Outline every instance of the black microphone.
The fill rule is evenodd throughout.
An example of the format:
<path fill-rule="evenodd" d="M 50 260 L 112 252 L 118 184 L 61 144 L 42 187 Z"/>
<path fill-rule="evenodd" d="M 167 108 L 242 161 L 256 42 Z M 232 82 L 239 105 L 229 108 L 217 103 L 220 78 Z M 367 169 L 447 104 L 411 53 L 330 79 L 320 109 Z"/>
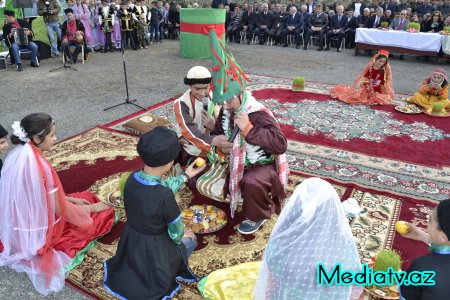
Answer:
<path fill-rule="evenodd" d="M 203 105 L 203 109 L 207 112 L 208 112 L 208 107 L 209 101 L 208 97 L 204 97 L 202 100 Z"/>
<path fill-rule="evenodd" d="M 228 142 L 233 143 L 239 131 L 239 127 L 236 125 L 233 129 L 233 131 L 232 131 L 230 136 L 228 140 Z"/>

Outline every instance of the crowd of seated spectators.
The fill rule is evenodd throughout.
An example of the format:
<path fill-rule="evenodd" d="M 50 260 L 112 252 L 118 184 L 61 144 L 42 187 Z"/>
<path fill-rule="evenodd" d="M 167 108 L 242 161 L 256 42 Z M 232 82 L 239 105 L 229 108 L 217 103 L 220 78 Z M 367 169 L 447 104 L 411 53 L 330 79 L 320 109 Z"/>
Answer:
<path fill-rule="evenodd" d="M 147 0 L 142 4 L 147 6 L 150 19 L 148 33 L 155 31 L 160 33 L 146 37 L 145 42 L 148 46 L 154 40 L 161 43 L 163 39 L 173 39 L 178 38 L 180 29 L 180 8 L 217 8 L 226 10 L 226 19 L 225 26 L 228 42 L 267 45 L 280 45 L 287 47 L 291 44 L 298 48 L 308 49 L 311 40 L 316 38 L 319 51 L 330 50 L 332 40 L 338 52 L 343 48 L 355 48 L 355 34 L 357 28 L 377 28 L 387 25 L 388 30 L 409 30 L 409 23 L 415 22 L 419 24 L 419 32 L 441 32 L 446 26 L 450 26 L 450 0 L 390 0 L 386 1 L 374 0 L 354 0 L 350 3 L 340 0 L 319 1 L 315 0 L 292 0 L 243 2 L 234 0 L 199 0 L 199 3 L 187 0 L 173 1 L 168 2 Z M 72 7 L 77 18 L 83 19 L 83 14 L 87 14 L 94 34 L 93 44 L 87 47 L 97 50 L 103 50 L 103 45 L 101 41 L 101 30 L 96 30 L 99 26 L 97 13 L 100 6 L 100 0 L 93 1 L 85 0 L 75 0 Z M 136 0 L 117 0 L 109 2 L 116 14 L 125 1 L 128 8 L 133 6 Z M 113 48 L 119 50 L 121 43 L 120 35 L 113 34 Z M 157 10 L 160 17 L 155 28 L 149 28 L 153 20 Z M 116 30 L 120 31 L 120 19 L 118 14 L 115 20 L 117 26 Z M 69 6 L 64 1 L 60 1 L 62 8 Z M 128 38 L 125 47 L 132 47 L 128 43 Z"/>
<path fill-rule="evenodd" d="M 241 4 L 234 3 L 233 0 L 212 0 L 210 8 L 226 8 L 226 27 L 228 42 L 267 45 L 282 45 L 286 47 L 291 43 L 298 48 L 308 49 L 309 42 L 311 37 L 317 37 L 318 51 L 329 50 L 331 41 L 335 39 L 337 51 L 341 51 L 341 42 L 345 41 L 345 48 L 355 48 L 355 34 L 357 28 L 377 28 L 384 27 L 388 30 L 409 30 L 409 22 L 415 22 L 419 24 L 418 31 L 436 33 L 442 31 L 446 26 L 450 26 L 450 0 L 393 0 L 388 1 L 370 0 L 363 2 L 359 0 L 354 0 L 345 7 L 341 5 L 342 1 L 324 4 L 310 0 L 299 1 L 291 0 L 287 3 L 245 2 Z"/>

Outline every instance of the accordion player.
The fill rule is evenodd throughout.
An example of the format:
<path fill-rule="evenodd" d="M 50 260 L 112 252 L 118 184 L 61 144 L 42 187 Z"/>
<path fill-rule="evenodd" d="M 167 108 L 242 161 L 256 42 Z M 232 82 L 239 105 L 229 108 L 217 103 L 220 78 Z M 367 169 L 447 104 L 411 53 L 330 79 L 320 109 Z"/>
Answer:
<path fill-rule="evenodd" d="M 25 46 L 29 44 L 29 42 L 27 32 L 30 30 L 26 28 L 13 28 L 11 32 L 15 43 L 21 46 Z"/>
<path fill-rule="evenodd" d="M 15 63 L 18 71 L 22 71 L 23 69 L 20 54 L 20 50 L 31 50 L 31 67 L 40 67 L 37 58 L 38 51 L 38 47 L 33 41 L 33 32 L 29 23 L 24 20 L 19 19 L 15 19 L 15 12 L 10 10 L 5 10 L 4 13 L 6 21 L 3 27 L 3 32 L 5 39 L 6 45 L 10 50 L 11 57 L 13 58 L 13 63 Z"/>

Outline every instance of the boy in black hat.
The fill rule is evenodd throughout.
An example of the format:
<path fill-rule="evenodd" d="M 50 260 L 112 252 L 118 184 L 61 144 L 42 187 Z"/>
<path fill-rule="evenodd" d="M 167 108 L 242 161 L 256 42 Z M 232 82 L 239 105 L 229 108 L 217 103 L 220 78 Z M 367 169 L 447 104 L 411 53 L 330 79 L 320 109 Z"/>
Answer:
<path fill-rule="evenodd" d="M 1 155 L 5 154 L 9 146 L 7 140 L 8 133 L 2 125 L 0 125 L 0 155 Z M 3 164 L 2 160 L 0 158 L 0 178 L 1 176 L 1 171 Z"/>
<path fill-rule="evenodd" d="M 119 298 L 136 299 L 164 299 L 172 297 L 180 287 L 179 281 L 192 282 L 197 281 L 197 277 L 190 271 L 187 260 L 189 255 L 196 248 L 196 239 L 193 233 L 183 228 L 182 217 L 173 193 L 185 182 L 202 171 L 204 167 L 194 169 L 194 164 L 190 165 L 182 176 L 174 177 L 162 181 L 161 176 L 169 171 L 181 149 L 176 132 L 160 126 L 142 136 L 137 145 L 137 150 L 145 165 L 143 169 L 132 173 L 126 183 L 124 190 L 124 203 L 127 221 L 114 257 L 105 262 L 105 270 L 104 287 L 111 293 Z"/>
<path fill-rule="evenodd" d="M 85 29 L 83 23 L 76 19 L 72 8 L 68 8 L 63 11 L 66 15 L 67 19 L 68 20 L 63 23 L 62 28 L 62 47 L 63 51 L 67 58 L 71 59 L 72 63 L 76 64 L 78 56 L 81 51 L 84 44 Z M 76 39 L 78 35 L 81 40 Z M 71 47 L 74 51 L 69 51 Z"/>
<path fill-rule="evenodd" d="M 412 272 L 433 271 L 436 275 L 430 279 L 434 280 L 435 284 L 429 285 L 404 285 L 400 286 L 401 299 L 414 300 L 422 300 L 449 299 L 450 291 L 450 203 L 450 199 L 441 201 L 431 214 L 426 233 L 413 224 L 407 223 L 409 230 L 405 237 L 424 242 L 430 246 L 430 254 L 417 258 L 413 261 L 407 272 L 408 274 L 413 275 Z"/>
<path fill-rule="evenodd" d="M 5 25 L 3 27 L 3 34 L 7 47 L 10 48 L 10 51 L 19 72 L 23 70 L 19 50 L 23 49 L 27 49 L 31 51 L 31 67 L 40 67 L 37 59 L 38 49 L 37 45 L 31 41 L 33 38 L 33 33 L 30 24 L 24 20 L 19 19 L 15 19 L 15 12 L 10 10 L 5 10 L 4 13 L 6 21 Z M 28 39 L 28 45 L 20 45 L 16 44 L 14 35 L 13 34 L 13 29 L 24 28 L 25 30 L 24 32 Z"/>

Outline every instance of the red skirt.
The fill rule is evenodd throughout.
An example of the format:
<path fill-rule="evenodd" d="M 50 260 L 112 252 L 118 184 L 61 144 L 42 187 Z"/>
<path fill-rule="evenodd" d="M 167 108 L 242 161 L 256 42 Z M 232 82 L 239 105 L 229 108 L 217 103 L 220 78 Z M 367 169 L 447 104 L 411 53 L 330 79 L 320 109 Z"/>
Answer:
<path fill-rule="evenodd" d="M 355 90 L 353 87 L 344 85 L 336 85 L 331 91 L 331 97 L 349 104 L 354 104 L 377 105 L 383 105 L 391 103 L 391 97 L 387 94 L 376 92 L 370 92 L 363 84 L 359 90 Z"/>
<path fill-rule="evenodd" d="M 73 258 L 78 252 L 84 248 L 95 239 L 104 235 L 109 232 L 114 224 L 115 216 L 112 206 L 110 209 L 97 213 L 90 214 L 93 222 L 89 227 L 77 227 L 67 222 L 63 233 L 59 240 L 56 243 L 55 249 L 63 252 Z M 82 192 L 74 193 L 67 196 L 88 200 L 91 203 L 96 203 L 100 201 L 93 193 L 86 191 Z M 0 254 L 3 250 L 3 246 L 0 240 Z"/>

